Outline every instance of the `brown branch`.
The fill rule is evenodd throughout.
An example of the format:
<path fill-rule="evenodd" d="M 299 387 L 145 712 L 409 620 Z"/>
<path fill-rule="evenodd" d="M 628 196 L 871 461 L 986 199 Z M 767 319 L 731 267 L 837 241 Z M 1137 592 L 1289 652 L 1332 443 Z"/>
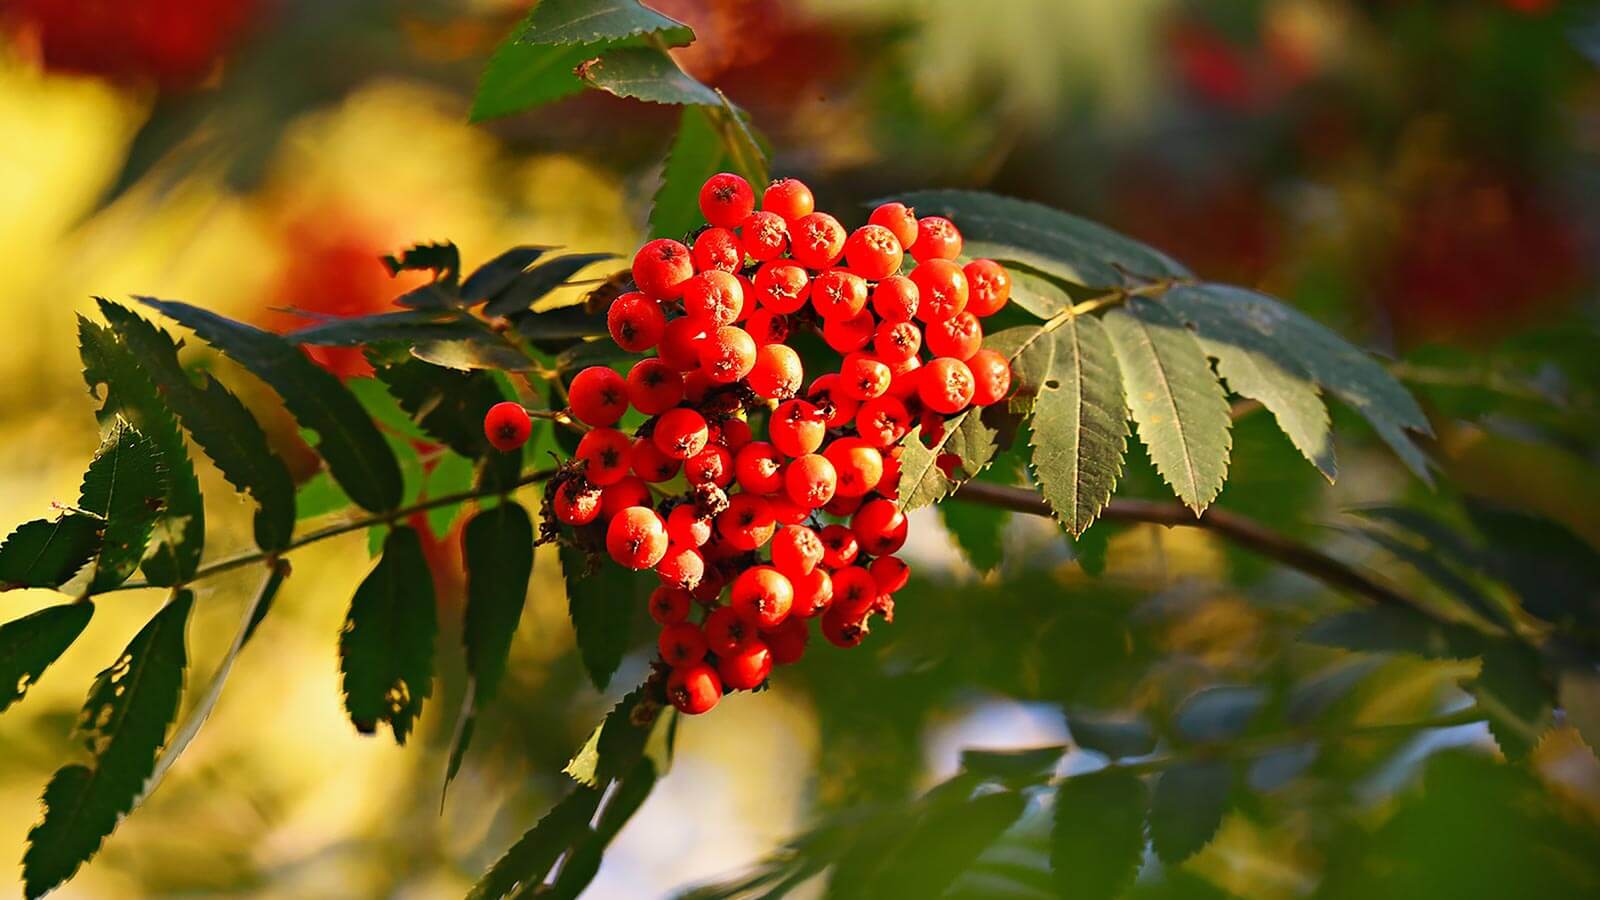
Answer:
<path fill-rule="evenodd" d="M 1115 499 L 1102 511 L 1101 518 L 1112 521 L 1198 528 L 1214 533 L 1246 549 L 1306 574 L 1331 586 L 1387 606 L 1398 606 L 1426 612 L 1426 606 L 1344 562 L 1284 536 L 1245 516 L 1213 507 L 1198 516 L 1182 504 L 1133 499 Z M 1025 514 L 1049 518 L 1053 515 L 1046 502 L 1037 494 L 1027 489 L 973 481 L 965 484 L 952 495 L 955 500 L 998 507 Z"/>

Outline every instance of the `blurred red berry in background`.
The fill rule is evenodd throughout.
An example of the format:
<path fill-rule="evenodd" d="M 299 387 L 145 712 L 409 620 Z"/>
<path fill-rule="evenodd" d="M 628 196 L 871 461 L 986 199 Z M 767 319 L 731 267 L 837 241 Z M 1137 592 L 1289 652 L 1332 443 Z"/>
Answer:
<path fill-rule="evenodd" d="M 0 17 L 19 45 L 36 51 L 46 70 L 91 74 L 126 83 L 154 82 L 166 90 L 188 88 L 204 80 L 222 58 L 238 41 L 262 9 L 262 0 L 33 0 L 8 0 Z"/>

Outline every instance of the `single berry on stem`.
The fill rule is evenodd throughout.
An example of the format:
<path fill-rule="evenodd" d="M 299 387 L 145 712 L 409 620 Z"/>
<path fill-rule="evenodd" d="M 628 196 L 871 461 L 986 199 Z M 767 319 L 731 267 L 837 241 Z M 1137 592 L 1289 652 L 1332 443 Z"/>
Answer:
<path fill-rule="evenodd" d="M 531 433 L 531 419 L 526 410 L 518 403 L 510 401 L 503 401 L 493 405 L 486 414 L 484 420 L 484 431 L 486 438 L 493 447 L 502 452 L 510 452 L 521 448 L 527 441 Z"/>

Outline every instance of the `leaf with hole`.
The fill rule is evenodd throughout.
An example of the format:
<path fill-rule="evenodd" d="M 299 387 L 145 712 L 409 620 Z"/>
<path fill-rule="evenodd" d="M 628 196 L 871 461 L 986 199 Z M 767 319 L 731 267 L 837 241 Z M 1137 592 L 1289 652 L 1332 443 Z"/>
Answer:
<path fill-rule="evenodd" d="M 1098 320 L 1086 317 L 1071 317 L 1062 322 L 1050 338 L 1054 346 L 1049 375 L 1037 399 L 1032 424 L 1033 469 L 1042 495 L 1059 522 L 1075 536 L 1085 532 L 1109 501 L 1122 470 L 1128 435 L 1128 415 L 1117 361 L 1105 331 Z"/>
<path fill-rule="evenodd" d="M 89 589 L 90 593 L 117 586 L 127 579 L 143 560 L 155 523 L 165 509 L 167 478 L 156 443 L 120 419 L 113 424 L 84 475 L 78 503 L 79 508 L 102 518 L 100 550 Z"/>
<path fill-rule="evenodd" d="M 48 607 L 0 626 L 0 713 L 21 699 L 47 668 L 73 643 L 90 621 L 94 607 L 89 601 Z"/>
<path fill-rule="evenodd" d="M 357 589 L 339 639 L 339 652 L 346 710 L 357 729 L 366 735 L 374 732 L 381 721 L 389 724 L 398 743 L 403 744 L 432 689 L 434 641 L 438 628 L 433 582 L 417 533 L 407 526 L 390 530 L 377 565 Z"/>

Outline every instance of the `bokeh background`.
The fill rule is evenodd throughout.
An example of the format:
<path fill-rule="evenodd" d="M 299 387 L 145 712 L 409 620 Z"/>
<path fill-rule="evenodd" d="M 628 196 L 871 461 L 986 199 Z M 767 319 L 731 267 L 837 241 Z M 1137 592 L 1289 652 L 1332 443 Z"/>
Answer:
<path fill-rule="evenodd" d="M 1600 26 L 1591 5 L 1553 0 L 987 0 L 649 0 L 698 33 L 678 62 L 746 108 L 775 145 L 774 172 L 806 178 L 829 209 L 919 186 L 979 186 L 1048 203 L 1113 225 L 1174 254 L 1205 276 L 1265 288 L 1393 359 L 1434 416 L 1442 479 L 1555 519 L 1600 545 L 1595 267 L 1600 261 Z M 0 525 L 6 529 L 71 496 L 98 436 L 76 357 L 76 318 L 99 295 L 150 294 L 195 302 L 269 327 L 288 327 L 287 305 L 341 315 L 379 310 L 409 284 L 390 279 L 377 258 L 418 240 L 453 239 L 470 266 L 517 242 L 626 253 L 640 238 L 675 113 L 591 93 L 524 115 L 469 125 L 475 74 L 527 4 L 489 0 L 12 0 L 0 4 L 0 335 Z M 732 696 L 710 717 L 684 724 L 673 772 L 618 839 L 588 897 L 654 897 L 746 866 L 823 813 L 904 796 L 954 772 L 959 749 L 1063 741 L 1062 698 L 1156 708 L 1222 672 L 1265 680 L 1325 662 L 1289 646 L 1283 611 L 1333 601 L 1199 535 L 1126 527 L 1076 550 L 1044 522 L 1009 522 L 1005 563 L 968 558 L 928 510 L 907 553 L 927 580 L 891 631 L 854 655 L 820 651 L 766 694 Z M 559 769 L 611 701 L 589 685 L 576 658 L 557 563 L 541 551 L 505 686 L 441 812 L 438 796 L 462 675 L 451 648 L 413 747 L 358 736 L 340 710 L 334 637 L 368 560 L 367 538 L 355 533 L 295 554 L 295 573 L 208 725 L 158 792 L 59 895 L 66 897 L 455 897 L 565 789 Z M 1138 890 L 1173 896 L 1297 897 L 1328 888 L 1327 869 L 1395 809 L 1442 826 L 1465 817 L 1490 828 L 1515 790 L 1473 767 L 1496 750 L 1486 730 L 1469 726 L 1402 746 L 1358 745 L 1338 770 L 1363 803 L 1331 811 L 1307 795 L 1229 819 L 1219 840 L 1178 873 L 1149 866 Z M 19 859 L 43 783 L 72 749 L 68 734 L 87 683 L 161 602 L 156 592 L 108 598 L 86 634 L 0 724 L 0 858 Z M 1337 547 L 1316 525 L 1354 503 L 1437 498 L 1343 420 L 1340 483 L 1329 490 L 1259 421 L 1244 419 L 1225 503 Z M 1591 838 L 1600 820 L 1600 770 L 1571 732 L 1558 730 L 1536 750 L 1543 811 Z M 1357 699 L 1356 720 L 1412 719 L 1445 701 L 1457 672 L 1395 658 Z M 189 637 L 197 685 L 221 656 L 253 584 L 221 578 L 203 588 Z M 275 440 L 309 480 L 315 463 L 264 390 L 236 372 L 229 380 L 273 424 Z M 446 617 L 460 609 L 456 522 L 429 522 Z M 209 471 L 215 551 L 247 545 L 246 517 Z M 1443 810 L 1415 791 L 1425 778 L 1473 796 Z M 0 598 L 5 620 L 50 603 L 44 591 Z M 361 377 L 360 357 L 326 352 L 317 359 L 345 377 Z M 1475 883 L 1518 885 L 1491 852 Z M 645 671 L 639 651 L 613 682 L 621 692 Z M 1430 841 L 1404 830 L 1391 837 L 1426 860 Z"/>

